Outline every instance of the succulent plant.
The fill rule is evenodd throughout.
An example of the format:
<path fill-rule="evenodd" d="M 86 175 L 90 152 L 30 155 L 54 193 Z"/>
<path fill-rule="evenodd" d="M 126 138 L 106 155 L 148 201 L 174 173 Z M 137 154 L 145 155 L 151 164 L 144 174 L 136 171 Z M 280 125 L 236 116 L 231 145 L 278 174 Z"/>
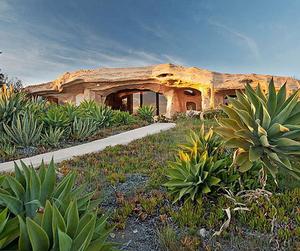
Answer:
<path fill-rule="evenodd" d="M 175 162 L 171 162 L 167 171 L 167 176 L 169 181 L 164 184 L 170 191 L 170 192 L 174 197 L 174 202 L 182 199 L 194 201 L 203 195 L 211 192 L 218 186 L 221 181 L 220 177 L 222 173 L 226 171 L 225 161 L 222 159 L 215 162 L 212 157 L 209 157 L 207 152 L 203 153 L 199 159 L 196 155 L 191 156 L 181 150 Z"/>
<path fill-rule="evenodd" d="M 8 124 L 3 124 L 4 130 L 6 132 L 7 138 L 10 142 L 18 146 L 26 147 L 29 146 L 34 146 L 39 143 L 42 129 L 43 127 L 43 123 L 39 124 L 37 120 L 35 119 L 33 115 L 26 113 L 23 115 L 17 115 L 13 120 L 11 126 L 7 125 Z"/>
<path fill-rule="evenodd" d="M 59 182 L 57 181 L 54 162 L 52 160 L 47 170 L 42 162 L 37 172 L 33 167 L 27 166 L 21 161 L 22 171 L 16 163 L 15 166 L 15 177 L 11 176 L 1 176 L 0 191 L 0 205 L 7 207 L 13 215 L 18 215 L 22 214 L 32 218 L 36 215 L 38 209 L 45 206 L 46 200 L 50 200 L 63 212 L 65 211 L 69 203 L 73 200 L 77 201 L 79 210 L 83 212 L 89 208 L 94 206 L 96 202 L 90 202 L 93 193 L 84 193 L 85 186 L 75 187 L 75 173 L 71 172 Z"/>
<path fill-rule="evenodd" d="M 114 111 L 113 118 L 113 123 L 116 125 L 128 125 L 132 124 L 136 121 L 135 117 L 128 112 L 122 111 L 116 110 L 118 111 Z"/>
<path fill-rule="evenodd" d="M 155 112 L 155 108 L 153 106 L 149 106 L 145 105 L 146 106 L 139 107 L 139 109 L 137 111 L 137 115 L 143 120 L 149 122 L 147 123 L 152 123 L 153 121 L 153 117 Z"/>
<path fill-rule="evenodd" d="M 76 116 L 72 125 L 71 132 L 71 137 L 75 140 L 83 140 L 89 137 L 94 135 L 96 131 L 97 127 L 96 123 L 91 119 L 88 119 L 76 118 Z"/>
<path fill-rule="evenodd" d="M 92 108 L 88 113 L 88 118 L 94 121 L 98 128 L 99 127 L 107 127 L 111 125 L 113 120 L 113 112 L 111 108 L 107 106 L 97 104 L 97 105 Z"/>
<path fill-rule="evenodd" d="M 70 120 L 68 116 L 64 111 L 64 106 L 52 105 L 44 114 L 41 119 L 43 123 L 44 123 L 46 127 L 56 127 L 65 128 L 70 125 Z"/>
<path fill-rule="evenodd" d="M 10 125 L 10 124 L 15 116 L 21 113 L 26 103 L 25 96 L 23 93 L 15 93 L 13 87 L 14 86 L 7 87 L 5 84 L 0 90 L 0 129 L 2 130 L 3 123 L 4 124 Z"/>
<path fill-rule="evenodd" d="M 45 130 L 42 136 L 42 139 L 44 143 L 48 145 L 53 147 L 57 147 L 59 145 L 61 138 L 62 138 L 65 131 L 64 129 L 57 127 L 59 128 L 53 128 L 51 125 L 50 128 L 47 130 Z"/>
<path fill-rule="evenodd" d="M 26 251 L 30 250 L 37 251 L 43 250 L 44 251 L 52 250 L 63 251 L 71 251 L 75 250 L 86 251 L 94 251 L 92 250 L 105 251 L 114 250 L 114 244 L 106 241 L 110 230 L 106 228 L 106 223 L 107 217 L 103 216 L 97 219 L 95 213 L 89 212 L 80 217 L 76 201 L 71 201 L 65 213 L 61 213 L 55 204 L 52 204 L 48 201 L 46 201 L 45 208 L 38 213 L 34 219 L 27 217 L 25 220 L 19 216 L 20 226 L 19 251 Z"/>
<path fill-rule="evenodd" d="M 10 244 L 15 241 L 18 238 L 19 234 L 19 222 L 17 217 L 9 217 L 9 212 L 7 208 L 6 208 L 0 212 L 0 249 L 3 250 L 11 250 L 7 247 L 13 244 Z"/>
<path fill-rule="evenodd" d="M 220 137 L 213 130 L 213 128 L 209 128 L 209 129 L 206 133 L 204 125 L 203 123 L 200 128 L 199 132 L 192 131 L 187 139 L 187 142 L 178 146 L 185 152 L 190 154 L 191 155 L 195 155 L 199 157 L 205 152 L 207 152 L 210 157 L 220 157 L 220 155 L 223 151 L 223 146 L 222 148 L 223 143 Z"/>
<path fill-rule="evenodd" d="M 81 117 L 82 115 L 81 111 L 78 108 L 78 107 L 71 103 L 67 103 L 59 107 L 61 108 L 61 112 L 63 113 L 70 123 L 74 123 L 73 122 L 76 116 L 77 117 Z"/>
<path fill-rule="evenodd" d="M 236 91 L 236 99 L 230 98 L 230 105 L 221 107 L 229 117 L 219 121 L 220 127 L 215 129 L 226 141 L 224 144 L 228 147 L 236 149 L 234 159 L 236 164 L 241 172 L 245 172 L 252 168 L 254 163 L 258 163 L 262 165 L 264 170 L 268 171 L 275 179 L 278 172 L 279 168 L 283 168 L 289 174 L 299 179 L 300 170 L 292 166 L 290 162 L 290 158 L 300 155 L 300 112 L 299 89 L 287 98 L 286 84 L 283 85 L 277 93 L 272 79 L 269 84 L 268 90 L 268 94 L 264 93 L 259 85 L 254 89 L 247 83 L 244 93 Z"/>

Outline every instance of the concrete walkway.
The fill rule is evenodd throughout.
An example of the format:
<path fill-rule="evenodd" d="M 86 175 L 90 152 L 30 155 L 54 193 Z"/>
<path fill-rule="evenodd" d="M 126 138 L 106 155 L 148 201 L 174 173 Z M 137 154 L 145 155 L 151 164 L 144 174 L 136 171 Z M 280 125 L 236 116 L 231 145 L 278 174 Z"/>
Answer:
<path fill-rule="evenodd" d="M 52 157 L 56 163 L 73 158 L 73 157 L 100 151 L 104 149 L 109 146 L 113 146 L 121 144 L 124 145 L 129 143 L 132 141 L 145 137 L 145 136 L 155 134 L 175 127 L 175 123 L 156 123 L 148 126 L 143 127 L 115 135 L 105 138 L 97 140 L 87 143 L 71 147 L 62 149 L 55 151 L 37 155 L 30 157 L 8 162 L 0 163 L 0 172 L 10 172 L 14 171 L 14 162 L 19 164 L 21 160 L 26 164 L 30 164 L 34 167 L 38 167 L 43 159 L 45 164 L 50 163 Z"/>

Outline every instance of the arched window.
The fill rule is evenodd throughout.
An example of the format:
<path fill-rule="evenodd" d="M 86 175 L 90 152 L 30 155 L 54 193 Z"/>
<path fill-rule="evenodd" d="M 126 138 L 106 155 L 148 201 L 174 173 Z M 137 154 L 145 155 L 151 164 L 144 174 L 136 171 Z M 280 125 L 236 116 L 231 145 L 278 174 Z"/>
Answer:
<path fill-rule="evenodd" d="M 192 102 L 186 102 L 186 110 L 196 110 L 196 103 Z"/>
<path fill-rule="evenodd" d="M 234 98 L 235 100 L 236 96 L 235 94 L 230 94 L 232 95 L 226 95 L 224 98 L 223 104 L 228 105 L 229 103 L 229 98 Z"/>
<path fill-rule="evenodd" d="M 184 94 L 188 96 L 195 96 L 196 94 L 196 92 L 192 90 L 188 89 L 186 89 L 185 91 L 184 89 Z"/>

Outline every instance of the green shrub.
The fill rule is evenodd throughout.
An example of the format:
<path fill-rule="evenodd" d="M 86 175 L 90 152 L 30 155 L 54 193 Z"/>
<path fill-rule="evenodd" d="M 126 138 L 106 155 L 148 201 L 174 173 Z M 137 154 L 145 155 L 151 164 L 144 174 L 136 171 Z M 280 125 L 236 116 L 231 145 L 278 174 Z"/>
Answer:
<path fill-rule="evenodd" d="M 63 106 L 53 105 L 43 114 L 42 118 L 42 121 L 45 125 L 45 127 L 50 128 L 50 127 L 57 128 L 65 128 L 70 125 L 70 120 L 68 116 L 64 111 L 64 110 Z"/>
<path fill-rule="evenodd" d="M 208 156 L 207 152 L 203 153 L 199 159 L 196 155 L 191 156 L 184 152 L 180 151 L 178 156 L 175 162 L 171 162 L 167 171 L 167 176 L 169 180 L 165 185 L 170 191 L 170 192 L 174 197 L 174 202 L 182 199 L 195 201 L 203 195 L 211 192 L 217 189 L 221 181 L 220 177 L 223 172 L 226 172 L 225 160 L 222 159 L 214 162 L 213 158 Z"/>
<path fill-rule="evenodd" d="M 152 106 L 141 106 L 143 107 L 139 107 L 139 109 L 137 111 L 137 115 L 143 120 L 149 122 L 147 123 L 152 123 L 153 121 L 153 117 L 155 112 L 155 108 Z"/>
<path fill-rule="evenodd" d="M 160 228 L 157 234 L 158 236 L 158 240 L 160 245 L 160 249 L 163 251 L 182 251 L 181 244 L 176 232 L 173 228 L 168 225 L 164 227 Z"/>
<path fill-rule="evenodd" d="M 83 140 L 89 137 L 94 135 L 96 131 L 97 127 L 96 123 L 93 120 L 89 119 L 81 119 L 75 118 L 71 129 L 71 138 L 75 140 Z"/>
<path fill-rule="evenodd" d="M 208 132 L 205 132 L 204 124 L 202 124 L 199 133 L 194 132 L 196 131 L 191 131 L 190 135 L 187 139 L 187 143 L 180 145 L 180 147 L 183 151 L 188 153 L 191 155 L 195 155 L 199 158 L 205 152 L 207 152 L 210 157 L 214 157 L 218 158 L 224 150 L 223 147 L 223 143 L 220 137 L 215 133 L 214 132 L 212 128 L 209 128 Z"/>
<path fill-rule="evenodd" d="M 101 105 L 97 105 L 89 111 L 88 116 L 89 119 L 93 120 L 98 128 L 107 127 L 108 127 L 112 124 L 113 118 L 113 112 L 111 108 L 107 106 Z"/>
<path fill-rule="evenodd" d="M 259 84 L 255 91 L 248 83 L 244 93 L 236 91 L 237 99 L 230 99 L 230 106 L 224 106 L 222 108 L 229 117 L 220 121 L 220 126 L 216 131 L 226 139 L 225 146 L 237 149 L 236 152 L 235 162 L 241 172 L 245 172 L 252 168 L 255 163 L 259 163 L 263 166 L 264 170 L 269 172 L 275 180 L 279 168 L 283 168 L 289 174 L 299 179 L 300 170 L 291 166 L 290 159 L 294 156 L 300 156 L 300 114 L 299 110 L 300 106 L 299 95 L 299 91 L 297 91 L 287 98 L 286 85 L 283 85 L 277 94 L 272 78 L 269 85 L 268 95 L 264 94 Z"/>
<path fill-rule="evenodd" d="M 42 139 L 45 144 L 50 146 L 55 147 L 59 146 L 60 141 L 62 138 L 65 131 L 64 129 L 60 128 L 53 128 L 51 125 L 50 127 L 47 131 L 46 129 L 43 135 L 42 134 Z"/>
<path fill-rule="evenodd" d="M 45 207 L 46 200 L 50 200 L 58 207 L 61 212 L 65 212 L 70 202 L 76 200 L 80 211 L 83 212 L 94 205 L 95 202 L 89 203 L 93 193 L 83 194 L 85 186 L 75 187 L 75 173 L 71 172 L 59 182 L 57 181 L 54 162 L 52 161 L 47 169 L 42 163 L 37 172 L 33 167 L 26 166 L 22 161 L 21 163 L 23 172 L 22 172 L 16 163 L 15 168 L 15 177 L 11 176 L 1 176 L 0 181 L 1 181 L 0 188 L 0 205 L 7 207 L 12 214 L 17 215 L 21 215 L 33 218 L 37 213 L 38 209 Z"/>
<path fill-rule="evenodd" d="M 42 129 L 43 128 L 43 124 L 39 124 L 37 120 L 35 119 L 33 115 L 25 113 L 24 115 L 17 115 L 13 120 L 11 126 L 10 126 L 6 124 L 3 125 L 5 131 L 7 135 L 7 139 L 12 143 L 18 146 L 26 147 L 29 146 L 34 146 L 39 143 Z"/>
<path fill-rule="evenodd" d="M 214 109 L 212 110 L 208 110 L 203 112 L 203 118 L 207 120 L 218 119 L 222 118 L 226 118 L 227 116 L 225 112 L 221 109 Z"/>
<path fill-rule="evenodd" d="M 0 155 L 0 157 L 4 158 L 4 159 L 12 157 L 16 154 L 16 147 L 11 144 L 7 143 L 5 144 L 1 144 Z"/>
<path fill-rule="evenodd" d="M 11 143 L 8 139 L 6 134 L 3 132 L 1 132 L 0 135 L 0 146 L 1 144 L 0 153 L 0 157 L 5 159 L 14 156 L 16 152 L 16 147 L 13 145 Z"/>
<path fill-rule="evenodd" d="M 19 235 L 19 225 L 18 218 L 16 217 L 9 217 L 9 213 L 7 208 L 6 208 L 0 212 L 0 249 L 3 250 L 10 250 L 8 246 L 17 239 Z"/>
<path fill-rule="evenodd" d="M 0 90 L 0 130 L 2 130 L 3 124 L 10 125 L 10 124 L 15 117 L 16 116 L 20 114 L 24 107 L 26 103 L 25 96 L 23 93 L 15 93 L 13 87 L 8 88 L 4 85 Z"/>
<path fill-rule="evenodd" d="M 62 113 L 64 114 L 65 118 L 67 118 L 69 123 L 72 124 L 75 119 L 75 117 L 82 117 L 83 115 L 79 109 L 78 107 L 71 103 L 66 103 L 60 107 Z"/>
<path fill-rule="evenodd" d="M 103 216 L 98 220 L 95 213 L 87 213 L 80 217 L 78 210 L 76 201 L 71 201 L 65 213 L 61 213 L 55 205 L 47 201 L 45 208 L 38 216 L 33 219 L 27 217 L 25 221 L 19 216 L 20 228 L 19 251 L 26 251 L 30 250 L 37 251 L 43 250 L 44 251 L 52 250 L 69 251 L 77 250 L 86 251 L 96 250 L 105 251 L 114 250 L 114 244 L 110 243 L 106 241 L 110 230 L 106 228 L 106 222 L 107 218 Z"/>
<path fill-rule="evenodd" d="M 81 102 L 78 108 L 81 111 L 85 114 L 89 113 L 92 110 L 97 106 L 97 103 L 93 100 L 85 100 Z"/>
<path fill-rule="evenodd" d="M 84 100 L 80 105 L 78 109 L 79 109 L 84 118 L 87 118 L 93 120 L 97 126 L 98 127 L 107 127 L 111 125 L 113 120 L 113 110 L 108 106 L 101 104 L 99 104 L 92 100 Z"/>
<path fill-rule="evenodd" d="M 121 111 L 117 110 L 119 111 L 114 111 L 113 118 L 113 123 L 116 125 L 128 125 L 133 124 L 137 121 L 136 120 L 133 115 L 132 115 L 128 112 Z"/>
<path fill-rule="evenodd" d="M 41 97 L 30 97 L 32 98 L 28 99 L 24 108 L 25 112 L 27 112 L 31 114 L 34 114 L 35 117 L 39 118 L 44 115 L 49 105 L 49 104 L 46 100 Z"/>

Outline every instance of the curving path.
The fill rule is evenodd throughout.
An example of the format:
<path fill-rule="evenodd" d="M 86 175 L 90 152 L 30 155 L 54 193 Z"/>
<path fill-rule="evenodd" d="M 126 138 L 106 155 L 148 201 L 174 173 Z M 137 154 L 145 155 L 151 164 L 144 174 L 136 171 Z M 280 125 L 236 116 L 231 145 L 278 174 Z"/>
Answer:
<path fill-rule="evenodd" d="M 53 158 L 56 164 L 64 160 L 70 159 L 74 157 L 86 154 L 100 151 L 104 149 L 109 146 L 113 146 L 121 144 L 124 145 L 129 143 L 132 141 L 145 137 L 145 136 L 155 134 L 175 127 L 176 123 L 156 123 L 147 126 L 125 132 L 105 138 L 101 139 L 75 146 L 54 151 L 37 155 L 30 157 L 12 161 L 0 163 L 0 172 L 10 172 L 14 171 L 14 162 L 19 164 L 21 160 L 26 164 L 30 164 L 34 167 L 38 167 L 43 159 L 45 164 L 49 164 L 52 158 Z"/>

